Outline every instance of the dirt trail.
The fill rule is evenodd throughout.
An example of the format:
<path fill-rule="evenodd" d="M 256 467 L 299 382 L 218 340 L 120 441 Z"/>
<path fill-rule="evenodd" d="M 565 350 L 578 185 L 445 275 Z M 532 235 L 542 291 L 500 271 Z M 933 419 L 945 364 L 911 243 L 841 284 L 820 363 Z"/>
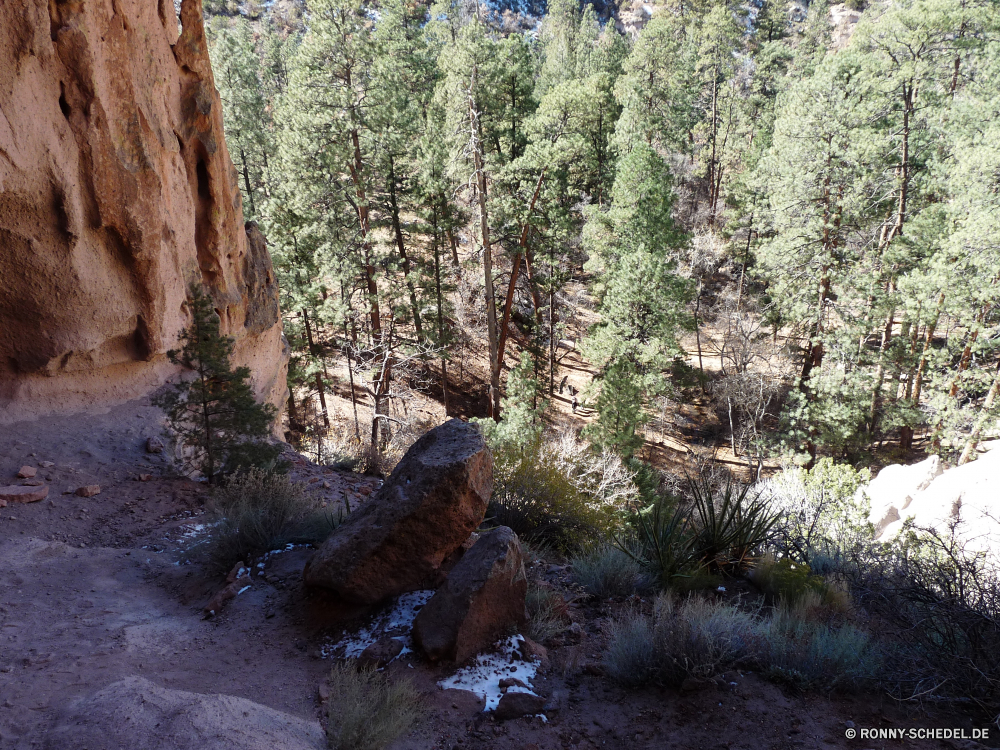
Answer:
<path fill-rule="evenodd" d="M 0 436 L 0 478 L 10 482 L 22 464 L 36 465 L 52 489 L 48 500 L 0 509 L 0 748 L 14 750 L 51 746 L 46 737 L 72 700 L 90 695 L 125 677 L 140 676 L 163 688 L 238 696 L 314 722 L 323 714 L 318 689 L 331 663 L 322 657 L 339 638 L 369 621 L 365 612 L 347 609 L 301 586 L 301 568 L 311 550 L 299 548 L 271 556 L 246 589 L 216 619 L 204 620 L 201 609 L 223 580 L 197 563 L 197 545 L 207 531 L 204 486 L 171 476 L 163 456 L 145 453 L 145 439 L 160 432 L 158 412 L 139 401 L 98 416 L 72 416 L 18 425 Z M 428 715 L 412 732 L 393 745 L 394 750 L 621 748 L 648 750 L 667 748 L 869 748 L 844 739 L 845 720 L 861 726 L 954 726 L 958 718 L 904 713 L 885 698 L 795 698 L 750 674 L 735 674 L 728 689 L 689 694 L 657 689 L 623 690 L 602 677 L 601 661 L 608 625 L 622 602 L 579 602 L 568 607 L 573 628 L 550 645 L 551 670 L 540 675 L 534 685 L 560 705 L 546 723 L 534 718 L 496 724 L 472 693 L 440 689 L 437 684 L 454 669 L 429 665 L 412 652 L 388 667 L 392 674 L 412 678 L 423 692 Z M 291 474 L 334 505 L 346 494 L 359 503 L 374 480 L 315 466 L 298 457 Z M 567 568 L 536 559 L 530 574 L 573 597 L 571 577 Z M 62 493 L 82 484 L 101 484 L 101 493 L 89 499 Z M 902 748 L 966 747 L 954 744 L 903 742 Z"/>

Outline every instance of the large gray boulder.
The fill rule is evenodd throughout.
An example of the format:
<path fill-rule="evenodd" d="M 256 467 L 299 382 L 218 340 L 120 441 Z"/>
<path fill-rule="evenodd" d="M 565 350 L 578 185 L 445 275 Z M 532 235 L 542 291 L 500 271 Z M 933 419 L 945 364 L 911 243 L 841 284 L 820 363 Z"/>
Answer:
<path fill-rule="evenodd" d="M 419 613 L 414 622 L 413 636 L 416 643 L 432 661 L 443 659 L 462 662 L 489 646 L 511 629 L 521 626 L 527 621 L 525 605 L 527 582 L 520 543 L 515 533 L 508 527 L 499 527 L 482 535 L 451 571 L 446 581 Z"/>
<path fill-rule="evenodd" d="M 411 447 L 384 485 L 337 529 L 306 564 L 303 576 L 307 584 L 331 589 L 347 600 L 370 605 L 392 596 L 434 585 L 439 578 L 439 569 L 447 557 L 460 548 L 484 518 L 493 483 L 493 458 L 477 428 L 454 418 L 426 433 Z"/>
<path fill-rule="evenodd" d="M 46 744 L 50 750 L 213 750 L 320 750 L 326 747 L 325 735 L 318 722 L 306 720 L 238 697 L 221 694 L 209 695 L 162 688 L 140 677 L 131 677 L 111 684 L 93 695 L 70 704 L 48 735 Z"/>

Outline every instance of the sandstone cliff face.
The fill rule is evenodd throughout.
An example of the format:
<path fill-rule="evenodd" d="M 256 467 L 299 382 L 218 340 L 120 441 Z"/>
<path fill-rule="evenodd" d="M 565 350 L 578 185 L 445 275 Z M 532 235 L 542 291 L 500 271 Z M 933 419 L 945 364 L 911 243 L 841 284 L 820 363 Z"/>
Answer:
<path fill-rule="evenodd" d="M 51 412 L 97 407 L 144 395 L 176 372 L 165 356 L 188 319 L 183 305 L 189 281 L 203 281 L 210 289 L 225 332 L 237 339 L 234 363 L 251 367 L 258 394 L 280 407 L 284 397 L 287 351 L 280 325 L 275 278 L 262 234 L 253 224 L 244 227 L 237 177 L 224 141 L 221 106 L 211 73 L 199 0 L 183 0 L 179 25 L 172 0 L 0 0 L 0 424 Z"/>

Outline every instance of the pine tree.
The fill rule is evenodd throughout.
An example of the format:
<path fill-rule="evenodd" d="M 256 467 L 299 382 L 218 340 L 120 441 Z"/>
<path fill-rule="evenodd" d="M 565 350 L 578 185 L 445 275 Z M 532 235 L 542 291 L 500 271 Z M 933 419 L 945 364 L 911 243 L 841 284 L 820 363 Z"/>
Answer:
<path fill-rule="evenodd" d="M 165 411 L 167 420 L 181 445 L 187 450 L 184 461 L 188 466 L 201 472 L 214 485 L 224 476 L 251 467 L 274 469 L 282 447 L 265 441 L 271 430 L 275 415 L 274 406 L 260 404 L 255 400 L 250 382 L 250 370 L 246 366 L 232 370 L 230 362 L 234 341 L 220 333 L 220 320 L 207 293 L 199 283 L 190 285 L 187 304 L 192 323 L 181 331 L 182 349 L 168 351 L 169 361 L 195 373 L 193 380 L 183 379 L 157 396 L 153 402 Z"/>

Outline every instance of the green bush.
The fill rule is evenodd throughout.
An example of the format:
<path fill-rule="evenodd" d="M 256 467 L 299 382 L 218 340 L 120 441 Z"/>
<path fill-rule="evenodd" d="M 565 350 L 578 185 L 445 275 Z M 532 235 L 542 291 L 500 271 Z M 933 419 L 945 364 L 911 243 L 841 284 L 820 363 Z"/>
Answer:
<path fill-rule="evenodd" d="M 358 671 L 352 662 L 345 662 L 333 667 L 329 678 L 330 698 L 327 710 L 327 738 L 331 750 L 381 750 L 406 731 L 418 720 L 423 712 L 418 692 L 412 682 L 405 680 L 390 681 L 387 674 L 368 668 Z"/>
<path fill-rule="evenodd" d="M 211 505 L 218 520 L 213 537 L 212 557 L 220 568 L 228 568 L 240 559 L 249 562 L 253 558 L 292 541 L 296 528 L 309 513 L 311 506 L 308 498 L 300 485 L 292 483 L 286 475 L 271 474 L 254 468 L 247 472 L 233 476 L 215 492 Z"/>
<path fill-rule="evenodd" d="M 809 593 L 823 595 L 827 588 L 823 577 L 812 575 L 808 565 L 797 562 L 787 557 L 777 560 L 772 555 L 766 555 L 760 559 L 750 573 L 750 579 L 769 599 L 773 603 L 783 602 L 790 606 L 796 605 Z"/>
<path fill-rule="evenodd" d="M 695 552 L 701 564 L 713 571 L 739 572 L 747 567 L 755 553 L 769 540 L 779 517 L 769 506 L 767 500 L 758 493 L 752 493 L 751 485 L 738 485 L 728 481 L 721 490 L 717 491 L 706 481 L 699 483 L 692 482 L 691 487 L 696 515 L 696 539 L 694 543 Z"/>
<path fill-rule="evenodd" d="M 645 577 L 639 564 L 619 548 L 605 543 L 598 543 L 586 548 L 572 557 L 570 563 L 574 579 L 591 594 L 601 599 L 619 596 L 628 596 L 645 587 Z"/>
<path fill-rule="evenodd" d="M 697 570 L 697 557 L 694 546 L 695 537 L 687 514 L 677 500 L 664 496 L 646 508 L 638 510 L 631 516 L 632 528 L 628 534 L 615 540 L 617 546 L 637 563 L 661 587 L 667 589 L 673 587 L 678 578 L 685 577 Z"/>
<path fill-rule="evenodd" d="M 578 487 L 563 469 L 556 454 L 543 448 L 543 442 L 538 438 L 525 447 L 510 444 L 499 446 L 494 453 L 494 490 L 487 512 L 488 523 L 510 527 L 522 539 L 530 543 L 545 545 L 561 552 L 578 548 L 584 540 L 605 529 L 610 521 L 609 509 L 594 501 L 592 497 Z"/>
<path fill-rule="evenodd" d="M 778 519 L 778 514 L 771 510 L 766 500 L 758 494 L 751 496 L 749 486 L 739 487 L 728 482 L 721 491 L 714 490 L 707 481 L 690 484 L 693 500 L 690 505 L 679 499 L 665 496 L 631 515 L 631 532 L 616 540 L 618 547 L 642 566 L 665 589 L 690 590 L 700 588 L 712 582 L 711 575 L 740 573 L 752 563 L 753 557 L 766 544 Z"/>

